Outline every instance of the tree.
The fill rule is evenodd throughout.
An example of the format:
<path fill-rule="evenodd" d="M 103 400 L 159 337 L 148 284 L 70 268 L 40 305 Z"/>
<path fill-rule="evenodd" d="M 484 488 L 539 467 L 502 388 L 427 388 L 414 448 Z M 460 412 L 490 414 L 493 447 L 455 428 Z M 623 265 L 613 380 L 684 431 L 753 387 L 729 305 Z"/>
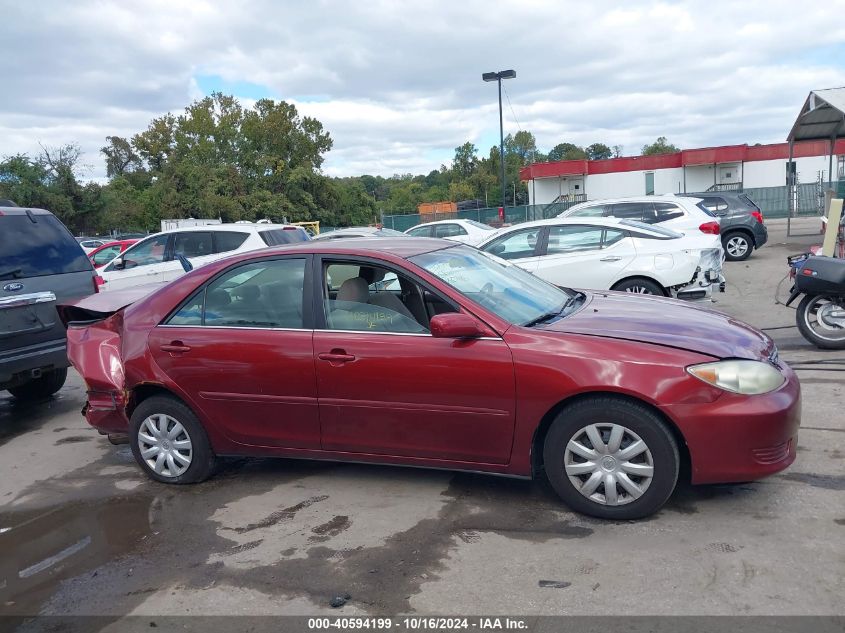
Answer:
<path fill-rule="evenodd" d="M 610 147 L 602 143 L 594 143 L 584 149 L 588 159 L 593 160 L 609 159 L 613 156 L 613 152 Z"/>
<path fill-rule="evenodd" d="M 514 155 L 518 157 L 520 166 L 525 165 L 532 161 L 536 151 L 536 140 L 533 134 L 529 131 L 520 130 L 516 134 L 505 137 L 504 142 L 506 156 L 510 155 Z"/>
<path fill-rule="evenodd" d="M 475 171 L 478 165 L 477 147 L 471 142 L 467 142 L 462 145 L 455 148 L 455 154 L 452 163 L 452 172 L 455 177 L 462 179 L 470 177 Z"/>
<path fill-rule="evenodd" d="M 134 150 L 129 140 L 116 136 L 106 136 L 107 145 L 99 150 L 106 156 L 106 165 L 107 177 L 112 178 L 124 175 L 142 168 L 141 156 Z"/>
<path fill-rule="evenodd" d="M 618 158 L 622 156 L 623 150 L 624 149 L 622 145 L 614 145 L 612 148 L 614 158 Z"/>
<path fill-rule="evenodd" d="M 671 153 L 680 152 L 679 148 L 669 143 L 665 137 L 662 136 L 657 138 L 657 139 L 654 143 L 643 146 L 642 151 L 642 155 L 651 155 Z"/>
<path fill-rule="evenodd" d="M 557 145 L 549 152 L 548 157 L 549 161 L 572 160 L 586 159 L 587 155 L 584 149 L 571 143 L 565 142 Z"/>

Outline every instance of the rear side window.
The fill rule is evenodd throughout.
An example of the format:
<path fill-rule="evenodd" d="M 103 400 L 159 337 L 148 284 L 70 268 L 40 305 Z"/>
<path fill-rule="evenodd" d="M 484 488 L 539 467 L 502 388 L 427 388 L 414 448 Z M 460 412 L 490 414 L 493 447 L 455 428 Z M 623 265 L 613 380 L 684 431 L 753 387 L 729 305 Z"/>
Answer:
<path fill-rule="evenodd" d="M 63 224 L 52 215 L 33 214 L 31 220 L 29 215 L 8 215 L 0 217 L 0 252 L 2 259 L 0 266 L 0 279 L 28 278 L 54 274 L 72 273 L 92 270 L 92 264 L 80 246 Z"/>
<path fill-rule="evenodd" d="M 248 237 L 248 233 L 229 231 L 214 232 L 214 253 L 222 253 L 232 251 L 240 247 Z"/>
<path fill-rule="evenodd" d="M 273 229 L 260 232 L 259 234 L 263 241 L 269 246 L 275 246 L 301 242 L 309 240 L 308 234 L 302 229 L 298 227 L 293 227 L 282 229 Z"/>
<path fill-rule="evenodd" d="M 625 219 L 639 220 L 642 221 L 644 217 L 644 212 L 647 207 L 650 212 L 653 208 L 650 203 L 621 203 L 612 205 L 610 214 L 614 217 Z"/>
<path fill-rule="evenodd" d="M 595 205 L 579 209 L 567 215 L 567 217 L 602 217 L 605 213 L 607 206 L 602 204 L 603 205 Z"/>
<path fill-rule="evenodd" d="M 759 207 L 751 198 L 746 195 L 740 195 L 739 197 L 741 201 L 745 202 L 746 203 L 751 207 L 754 209 L 760 211 Z"/>
<path fill-rule="evenodd" d="M 189 231 L 176 233 L 174 239 L 174 254 L 180 254 L 188 258 L 205 256 L 213 253 L 212 233 L 208 231 Z"/>
<path fill-rule="evenodd" d="M 682 217 L 684 216 L 684 212 L 681 208 L 674 204 L 668 203 L 654 203 L 654 206 L 656 214 L 656 222 L 662 222 Z"/>

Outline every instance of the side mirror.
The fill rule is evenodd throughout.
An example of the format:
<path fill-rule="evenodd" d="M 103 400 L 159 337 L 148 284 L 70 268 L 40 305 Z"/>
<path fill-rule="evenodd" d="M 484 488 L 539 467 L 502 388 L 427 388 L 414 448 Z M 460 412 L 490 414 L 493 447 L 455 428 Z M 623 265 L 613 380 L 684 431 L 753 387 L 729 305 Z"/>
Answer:
<path fill-rule="evenodd" d="M 123 258 L 124 257 L 119 257 L 115 259 L 113 263 L 114 269 L 119 270 L 123 270 L 125 267 L 125 262 Z"/>
<path fill-rule="evenodd" d="M 187 258 L 181 253 L 177 253 L 176 258 L 179 262 L 185 273 L 189 272 L 193 270 L 193 266 Z"/>
<path fill-rule="evenodd" d="M 430 319 L 430 330 L 433 337 L 438 338 L 478 338 L 484 336 L 485 332 L 479 325 L 475 319 L 465 314 L 459 313 L 446 313 L 436 315 Z"/>

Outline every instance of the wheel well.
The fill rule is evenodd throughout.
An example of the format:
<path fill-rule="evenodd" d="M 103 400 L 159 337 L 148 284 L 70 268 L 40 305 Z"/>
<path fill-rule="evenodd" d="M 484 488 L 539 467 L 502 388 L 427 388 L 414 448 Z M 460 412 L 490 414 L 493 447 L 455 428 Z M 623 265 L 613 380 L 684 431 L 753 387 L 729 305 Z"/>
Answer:
<path fill-rule="evenodd" d="M 151 397 L 159 395 L 168 396 L 176 399 L 182 402 L 182 399 L 168 389 L 159 384 L 151 383 L 145 383 L 137 386 L 132 390 L 126 411 L 127 417 L 131 417 L 134 410 L 141 402 Z"/>
<path fill-rule="evenodd" d="M 750 239 L 752 246 L 756 247 L 756 241 L 753 233 L 751 230 L 744 227 L 731 227 L 725 232 L 724 237 L 726 238 L 732 234 L 737 233 L 741 233 Z"/>
<path fill-rule="evenodd" d="M 535 431 L 531 447 L 531 464 L 532 476 L 539 474 L 543 469 L 543 449 L 546 435 L 552 424 L 560 412 L 568 406 L 575 403 L 598 397 L 607 398 L 613 398 L 624 401 L 634 402 L 647 407 L 664 421 L 677 442 L 681 462 L 680 467 L 679 479 L 689 480 L 691 472 L 691 457 L 683 435 L 673 421 L 657 408 L 650 403 L 632 396 L 612 392 L 594 391 L 575 395 L 558 403 L 544 415 Z"/>
<path fill-rule="evenodd" d="M 665 296 L 669 296 L 664 286 L 660 282 L 653 278 L 643 275 L 633 275 L 619 280 L 613 284 L 613 286 L 611 289 L 618 287 L 619 285 L 629 281 L 638 280 L 643 280 L 648 281 L 657 285 L 661 290 Z"/>

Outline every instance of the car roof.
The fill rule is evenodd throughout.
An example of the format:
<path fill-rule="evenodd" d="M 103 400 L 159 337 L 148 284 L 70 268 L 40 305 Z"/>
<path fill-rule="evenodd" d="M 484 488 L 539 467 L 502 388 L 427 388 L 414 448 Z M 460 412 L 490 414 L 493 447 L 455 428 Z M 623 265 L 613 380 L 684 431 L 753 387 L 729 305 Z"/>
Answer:
<path fill-rule="evenodd" d="M 539 227 L 551 225 L 582 225 L 586 224 L 599 226 L 618 227 L 622 222 L 624 218 L 608 217 L 581 217 L 575 218 L 566 217 L 562 218 L 552 218 L 521 223 L 500 229 L 497 233 L 501 234 L 513 229 L 528 228 L 536 226 Z"/>
<path fill-rule="evenodd" d="M 278 224 L 246 224 L 229 223 L 225 224 L 219 224 L 201 225 L 169 229 L 147 236 L 193 231 L 232 231 L 250 233 L 255 233 L 272 229 L 299 230 L 305 230 L 300 227 L 292 225 Z"/>
<path fill-rule="evenodd" d="M 464 223 L 470 221 L 467 219 L 461 219 L 457 218 L 455 219 L 450 219 L 420 223 L 406 230 L 409 230 L 423 226 L 435 225 L 439 224 L 450 223 Z"/>
<path fill-rule="evenodd" d="M 634 196 L 591 200 L 571 206 L 568 210 L 601 204 L 609 204 L 631 202 L 660 202 L 677 203 L 677 197 L 673 194 L 665 194 L 661 195 L 654 195 Z"/>
<path fill-rule="evenodd" d="M 331 240 L 313 240 L 263 249 L 259 251 L 252 251 L 250 255 L 285 254 L 296 252 L 318 254 L 345 255 L 369 255 L 385 253 L 404 259 L 418 255 L 439 250 L 446 248 L 463 246 L 457 242 L 438 238 L 394 237 L 350 237 Z"/>
<path fill-rule="evenodd" d="M 18 216 L 27 214 L 28 212 L 34 215 L 53 215 L 50 211 L 39 208 L 15 207 L 0 207 L 0 215 Z"/>

